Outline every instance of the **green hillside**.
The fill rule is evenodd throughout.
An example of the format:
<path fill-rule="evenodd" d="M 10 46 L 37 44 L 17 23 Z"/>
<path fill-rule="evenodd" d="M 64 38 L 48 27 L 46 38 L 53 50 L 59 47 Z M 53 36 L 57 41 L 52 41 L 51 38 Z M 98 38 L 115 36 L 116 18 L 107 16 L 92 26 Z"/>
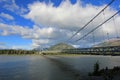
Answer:
<path fill-rule="evenodd" d="M 71 45 L 64 43 L 59 43 L 55 45 L 54 45 L 49 48 L 49 50 L 58 50 L 67 49 L 71 49 L 75 48 Z"/>

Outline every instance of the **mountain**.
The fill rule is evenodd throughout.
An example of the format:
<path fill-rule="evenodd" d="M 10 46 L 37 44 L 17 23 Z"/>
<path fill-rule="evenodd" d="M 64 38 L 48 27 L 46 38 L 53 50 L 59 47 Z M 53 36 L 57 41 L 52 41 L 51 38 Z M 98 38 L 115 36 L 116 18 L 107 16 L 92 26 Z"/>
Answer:
<path fill-rule="evenodd" d="M 108 40 L 98 44 L 93 47 L 101 47 L 114 46 L 120 46 L 120 39 L 110 39 L 112 40 Z"/>
<path fill-rule="evenodd" d="M 69 49 L 73 49 L 75 48 L 71 45 L 64 43 L 59 43 L 55 45 L 54 45 L 49 48 L 49 50 L 58 50 Z"/>

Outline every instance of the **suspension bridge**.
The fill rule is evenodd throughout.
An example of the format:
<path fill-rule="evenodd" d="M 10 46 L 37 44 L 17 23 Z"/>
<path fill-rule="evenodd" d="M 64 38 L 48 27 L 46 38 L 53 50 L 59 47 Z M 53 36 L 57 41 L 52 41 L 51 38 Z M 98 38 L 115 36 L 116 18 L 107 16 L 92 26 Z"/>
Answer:
<path fill-rule="evenodd" d="M 81 41 L 81 43 L 83 43 L 83 41 L 88 40 L 92 41 L 91 42 L 91 44 L 95 45 L 99 42 L 103 42 L 106 41 L 110 42 L 108 41 L 112 39 L 120 40 L 119 32 L 120 32 L 118 28 L 117 30 L 118 25 L 116 25 L 116 20 L 115 20 L 117 15 L 119 15 L 120 11 L 120 9 L 118 10 L 109 17 L 106 18 L 107 13 L 106 15 L 105 10 L 115 2 L 115 0 L 113 0 L 110 2 L 100 11 L 91 19 L 83 26 L 73 34 L 70 38 L 65 41 L 65 43 L 71 43 L 72 40 L 72 44 L 73 44 L 77 43 L 76 44 Z M 109 54 L 112 55 L 116 54 L 120 54 L 120 46 L 102 46 L 98 47 L 92 47 L 82 48 L 68 49 L 58 50 L 57 52 L 62 53 L 69 53 L 70 55 L 70 53 L 74 54 L 72 53 L 77 54 L 101 54 L 105 55 Z M 113 22 L 114 25 L 112 25 L 115 33 L 114 32 L 114 36 L 113 34 L 108 32 L 107 30 L 105 34 L 104 32 L 99 33 L 100 32 L 99 29 L 102 28 L 106 27 L 106 26 L 109 21 Z M 89 25 L 93 23 L 101 14 L 103 18 L 103 21 L 101 22 L 97 25 L 91 29 L 89 31 Z M 87 30 L 88 31 L 77 39 L 78 40 L 73 41 L 73 40 L 77 34 L 78 34 L 85 30 L 86 28 Z M 102 40 L 97 41 L 99 38 L 100 37 L 96 35 L 98 34 L 95 34 L 96 31 L 100 34 L 103 36 Z M 52 51 L 53 54 L 55 52 L 56 53 L 56 51 Z M 86 43 L 84 44 L 81 45 L 84 45 L 88 43 Z M 109 29 L 109 26 L 108 27 Z"/>

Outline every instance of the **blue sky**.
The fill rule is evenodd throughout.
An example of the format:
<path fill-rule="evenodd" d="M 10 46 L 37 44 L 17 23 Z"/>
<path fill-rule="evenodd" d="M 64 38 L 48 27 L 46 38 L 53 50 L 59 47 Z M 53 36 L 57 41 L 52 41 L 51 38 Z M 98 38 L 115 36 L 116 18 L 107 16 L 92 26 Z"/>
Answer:
<path fill-rule="evenodd" d="M 0 0 L 0 48 L 2 49 L 7 48 L 12 49 L 10 48 L 17 49 L 28 49 L 41 48 L 48 47 L 57 43 L 62 42 L 66 40 L 71 36 L 94 16 L 107 4 L 112 0 L 109 0 L 62 0 Z M 68 42 L 69 43 L 73 45 L 76 46 L 82 46 L 84 45 L 80 44 L 82 42 L 75 43 L 73 44 L 74 40 L 78 39 L 79 38 L 91 29 L 94 29 L 93 25 L 96 26 L 100 23 L 103 22 L 103 18 L 100 17 L 104 15 L 100 15 L 97 20 L 88 26 L 88 29 L 84 30 L 78 34 L 76 36 L 74 39 Z M 120 0 L 115 0 L 114 2 L 105 12 L 105 19 L 109 18 L 112 15 L 117 11 L 120 10 Z M 110 32 L 111 34 L 111 40 L 116 35 L 116 31 L 114 25 L 112 21 L 110 22 L 109 20 L 106 27 L 100 28 L 98 31 L 101 33 L 102 30 L 106 35 L 106 31 Z M 118 14 L 115 18 L 116 22 L 117 32 L 120 30 L 118 26 L 120 22 L 120 14 Z M 90 46 L 94 43 L 90 43 L 93 41 L 87 40 L 82 40 L 87 44 L 84 46 Z M 98 42 L 102 41 L 101 37 L 103 37 L 99 34 L 96 34 L 97 38 L 96 36 Z M 111 25 L 108 28 L 107 26 Z"/>

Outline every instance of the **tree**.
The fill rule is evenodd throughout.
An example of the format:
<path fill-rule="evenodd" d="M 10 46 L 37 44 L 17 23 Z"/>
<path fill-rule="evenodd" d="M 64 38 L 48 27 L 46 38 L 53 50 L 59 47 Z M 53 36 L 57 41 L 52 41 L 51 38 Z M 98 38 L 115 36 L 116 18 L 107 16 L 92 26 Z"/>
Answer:
<path fill-rule="evenodd" d="M 94 75 L 98 76 L 99 74 L 99 62 L 97 61 L 94 65 L 94 73 L 93 71 Z"/>

